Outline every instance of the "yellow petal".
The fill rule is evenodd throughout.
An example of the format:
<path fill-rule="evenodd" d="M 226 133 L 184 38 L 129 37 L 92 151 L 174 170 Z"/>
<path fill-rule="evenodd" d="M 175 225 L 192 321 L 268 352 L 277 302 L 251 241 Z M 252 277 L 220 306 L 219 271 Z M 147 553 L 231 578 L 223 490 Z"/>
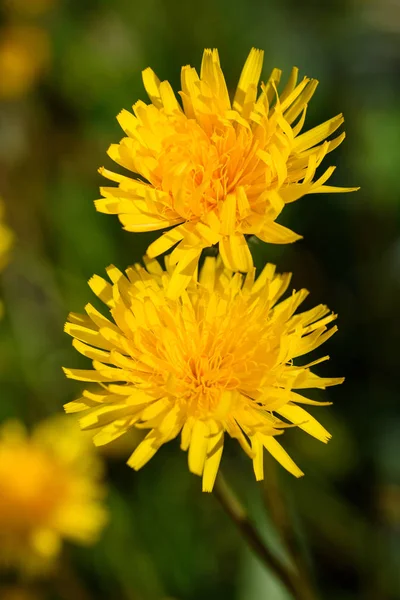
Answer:
<path fill-rule="evenodd" d="M 138 125 L 138 119 L 131 113 L 124 108 L 117 117 L 117 119 L 121 127 L 128 135 L 132 135 L 135 131 Z"/>
<path fill-rule="evenodd" d="M 80 426 L 83 430 L 100 427 L 122 417 L 126 416 L 130 413 L 133 412 L 132 407 L 121 404 L 112 404 L 108 405 L 103 405 L 93 409 L 87 414 L 79 419 Z"/>
<path fill-rule="evenodd" d="M 112 306 L 113 304 L 112 287 L 109 282 L 106 281 L 102 278 L 94 274 L 89 280 L 88 284 L 94 293 L 108 306 Z"/>
<path fill-rule="evenodd" d="M 119 218 L 125 230 L 133 232 L 137 232 L 154 231 L 183 223 L 183 221 L 180 217 L 172 219 L 159 218 L 152 215 L 142 214 L 119 214 Z"/>
<path fill-rule="evenodd" d="M 97 331 L 90 328 L 81 326 L 76 324 L 67 322 L 64 327 L 64 331 L 69 335 L 90 345 L 99 348 L 107 350 L 111 350 L 113 348 L 113 344 L 104 339 L 102 335 Z"/>
<path fill-rule="evenodd" d="M 263 51 L 252 48 L 242 71 L 234 98 L 233 107 L 239 114 L 241 114 L 245 106 L 255 102 L 257 94 L 257 87 L 261 75 L 264 53 Z"/>
<path fill-rule="evenodd" d="M 271 104 L 276 94 L 276 90 L 281 78 L 282 72 L 280 69 L 274 68 L 271 73 L 266 83 L 263 87 L 263 92 L 265 95 L 269 104 Z M 257 104 L 263 100 L 261 95 Z"/>
<path fill-rule="evenodd" d="M 295 139 L 293 150 L 298 153 L 313 147 L 337 130 L 344 121 L 343 115 L 339 113 L 339 115 L 302 134 Z"/>
<path fill-rule="evenodd" d="M 96 360 L 106 362 L 110 362 L 110 353 L 103 350 L 98 349 L 88 345 L 76 339 L 75 338 L 72 342 L 73 347 L 80 353 L 88 358 L 92 360 Z"/>
<path fill-rule="evenodd" d="M 257 233 L 257 237 L 258 237 L 265 242 L 269 243 L 284 244 L 288 243 L 292 243 L 302 238 L 302 236 L 297 234 L 289 229 L 275 222 L 269 222 L 264 225 L 261 231 Z"/>
<path fill-rule="evenodd" d="M 165 233 L 160 237 L 152 243 L 151 243 L 147 249 L 147 256 L 150 258 L 154 258 L 167 251 L 176 244 L 184 238 L 184 233 L 181 229 L 181 226 L 179 226 Z"/>
<path fill-rule="evenodd" d="M 343 193 L 357 191 L 361 188 L 359 187 L 342 187 L 332 186 L 322 185 L 322 186 L 311 190 L 309 193 Z"/>
<path fill-rule="evenodd" d="M 203 492 L 211 492 L 213 488 L 218 471 L 223 451 L 224 433 L 222 429 L 218 434 L 214 436 L 209 440 L 206 459 L 205 461 L 203 474 L 202 487 Z"/>
<path fill-rule="evenodd" d="M 229 270 L 236 271 L 247 272 L 253 268 L 253 260 L 246 240 L 243 234 L 237 233 L 229 236 L 223 237 L 219 243 L 220 254 L 225 265 Z"/>
<path fill-rule="evenodd" d="M 201 79 L 207 83 L 213 94 L 219 101 L 222 112 L 229 110 L 231 109 L 229 95 L 224 76 L 220 66 L 218 51 L 217 49 L 209 50 L 211 49 L 205 49 L 203 56 L 200 75 Z"/>
<path fill-rule="evenodd" d="M 221 227 L 220 232 L 223 235 L 230 235 L 234 233 L 236 220 L 236 194 L 228 194 L 224 200 L 219 214 L 219 218 L 221 223 Z"/>
<path fill-rule="evenodd" d="M 211 291 L 214 289 L 215 282 L 216 268 L 216 259 L 213 257 L 207 256 L 209 257 L 205 257 L 203 265 L 200 271 L 199 283 Z"/>
<path fill-rule="evenodd" d="M 177 299 L 188 286 L 196 271 L 202 248 L 192 248 L 187 250 L 185 257 L 181 260 L 179 262 L 175 268 L 170 279 L 167 292 L 167 296 L 172 299 Z"/>
<path fill-rule="evenodd" d="M 168 81 L 164 81 L 159 85 L 159 90 L 162 102 L 165 110 L 167 114 L 181 113 L 182 110 L 178 102 L 170 84 Z"/>
<path fill-rule="evenodd" d="M 328 431 L 313 417 L 306 411 L 300 407 L 292 404 L 280 408 L 276 412 L 290 421 L 317 439 L 325 443 L 327 443 L 331 437 Z"/>
<path fill-rule="evenodd" d="M 285 120 L 290 124 L 297 118 L 299 114 L 303 111 L 303 114 L 299 122 L 293 130 L 295 137 L 300 132 L 304 123 L 306 111 L 307 104 L 313 95 L 318 85 L 318 80 L 310 79 L 307 84 L 300 96 L 293 103 L 290 108 L 285 111 L 284 116 Z"/>
<path fill-rule="evenodd" d="M 194 106 L 196 100 L 199 94 L 199 78 L 195 69 L 189 66 L 183 66 L 181 72 L 181 83 L 182 89 L 181 96 L 185 113 L 188 118 L 195 118 L 196 114 Z"/>
<path fill-rule="evenodd" d="M 152 430 L 146 437 L 138 446 L 127 461 L 127 464 L 136 471 L 142 468 L 156 453 L 162 443 L 160 439 L 156 437 L 156 435 Z"/>
<path fill-rule="evenodd" d="M 193 473 L 200 476 L 202 475 L 208 447 L 208 437 L 209 431 L 207 425 L 202 421 L 196 420 L 193 427 L 189 449 L 188 460 L 189 470 Z"/>
<path fill-rule="evenodd" d="M 273 436 L 267 436 L 260 434 L 261 439 L 264 446 L 277 461 L 288 471 L 296 477 L 300 477 L 304 474 L 297 466 L 280 444 Z"/>
<path fill-rule="evenodd" d="M 161 98 L 159 89 L 160 85 L 160 81 L 152 69 L 148 67 L 142 73 L 142 77 L 144 86 L 148 95 L 154 106 L 158 108 L 162 108 L 163 104 Z"/>
<path fill-rule="evenodd" d="M 253 459 L 253 467 L 255 475 L 257 481 L 260 481 L 264 479 L 264 467 L 263 454 L 264 448 L 263 444 L 261 440 L 257 434 L 256 434 L 251 437 L 252 450 L 254 454 Z"/>
<path fill-rule="evenodd" d="M 120 419 L 108 424 L 101 428 L 93 437 L 93 443 L 97 446 L 102 446 L 107 444 L 115 440 L 127 432 L 128 429 L 127 424 L 127 419 Z"/>
<path fill-rule="evenodd" d="M 110 377 L 103 372 L 99 372 L 95 370 L 88 370 L 72 369 L 63 367 L 63 371 L 67 378 L 76 379 L 74 380 L 89 382 L 105 382 L 110 381 Z"/>
<path fill-rule="evenodd" d="M 280 95 L 279 94 L 280 102 L 282 102 L 292 93 L 296 86 L 298 77 L 298 69 L 297 67 L 293 67 L 291 73 L 284 89 Z"/>

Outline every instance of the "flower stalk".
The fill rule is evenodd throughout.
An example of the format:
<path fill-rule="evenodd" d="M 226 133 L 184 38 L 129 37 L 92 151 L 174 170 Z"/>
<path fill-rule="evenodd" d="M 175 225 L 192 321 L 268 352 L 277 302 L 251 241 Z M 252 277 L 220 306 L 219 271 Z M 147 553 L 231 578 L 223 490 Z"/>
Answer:
<path fill-rule="evenodd" d="M 265 462 L 266 480 L 263 485 L 263 497 L 267 511 L 273 522 L 280 536 L 286 551 L 292 563 L 295 564 L 299 573 L 299 586 L 301 586 L 301 592 L 298 597 L 305 598 L 315 598 L 315 594 L 310 579 L 307 567 L 292 525 L 285 496 L 279 484 L 279 480 L 277 471 L 274 461 L 271 457 L 267 456 Z"/>
<path fill-rule="evenodd" d="M 290 565 L 285 564 L 275 556 L 267 546 L 249 517 L 245 509 L 235 493 L 220 472 L 216 480 L 213 492 L 216 497 L 227 514 L 233 522 L 246 542 L 256 554 L 268 571 L 272 572 L 291 595 L 297 600 L 315 600 L 315 597 L 308 586 L 304 585 L 303 580 L 297 568 Z"/>

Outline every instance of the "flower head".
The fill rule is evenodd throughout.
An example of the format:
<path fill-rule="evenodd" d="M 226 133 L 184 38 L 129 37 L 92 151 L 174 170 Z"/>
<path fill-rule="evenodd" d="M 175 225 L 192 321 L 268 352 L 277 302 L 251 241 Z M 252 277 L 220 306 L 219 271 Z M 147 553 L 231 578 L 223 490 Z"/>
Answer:
<path fill-rule="evenodd" d="M 193 276 L 202 249 L 217 244 L 225 266 L 234 271 L 248 272 L 254 264 L 244 235 L 255 235 L 265 242 L 290 243 L 302 237 L 275 222 L 284 206 L 309 193 L 349 191 L 355 188 L 341 188 L 325 185 L 334 170 L 331 166 L 319 177 L 315 172 L 327 153 L 335 149 L 344 139 L 344 132 L 330 141 L 324 141 L 344 123 L 341 114 L 302 134 L 308 103 L 319 82 L 306 78 L 297 84 L 298 69 L 294 68 L 281 95 L 277 90 L 282 71 L 274 69 L 266 84 L 262 83 L 260 95 L 258 89 L 263 60 L 263 51 L 252 49 L 242 71 L 234 98 L 231 103 L 216 49 L 204 51 L 199 78 L 195 68 L 183 66 L 181 76 L 181 105 L 167 81 L 160 82 L 150 67 L 143 71 L 143 82 L 152 103 L 136 102 L 133 107 L 134 115 L 124 109 L 117 118 L 126 135 L 119 144 L 110 145 L 109 155 L 115 162 L 136 174 L 131 178 L 101 169 L 102 174 L 119 185 L 100 189 L 104 198 L 96 202 L 98 211 L 117 214 L 126 230 L 136 232 L 159 230 L 174 227 L 149 246 L 147 254 L 152 259 L 178 244 L 171 256 L 171 264 L 178 265 L 168 291 L 170 297 L 177 297 Z"/>
<path fill-rule="evenodd" d="M 66 405 L 67 412 L 88 411 L 80 420 L 81 428 L 97 430 L 93 441 L 99 445 L 107 443 L 134 426 L 150 430 L 127 462 L 132 468 L 139 469 L 156 453 L 160 446 L 181 434 L 181 448 L 188 450 L 189 471 L 203 476 L 203 491 L 212 490 L 222 454 L 225 432 L 238 440 L 243 449 L 252 459 L 257 480 L 263 479 L 263 451 L 264 447 L 289 471 L 296 476 L 303 474 L 275 439 L 291 422 L 325 443 L 330 435 L 300 404 L 317 404 L 294 390 L 320 388 L 341 383 L 343 379 L 318 377 L 309 368 L 328 356 L 304 366 L 293 365 L 294 360 L 318 347 L 335 332 L 336 327 L 327 327 L 336 317 L 323 305 L 295 315 L 296 310 L 307 294 L 306 290 L 295 291 L 285 300 L 277 303 L 289 285 L 290 274 L 276 275 L 274 265 L 268 264 L 256 280 L 253 268 L 246 276 L 227 270 L 219 259 L 207 257 L 197 280 L 193 279 L 185 292 L 176 300 L 170 299 L 167 292 L 173 271 L 164 272 L 155 260 L 146 260 L 147 270 L 138 265 L 126 270 L 126 276 L 113 266 L 107 269 L 111 284 L 96 275 L 88 282 L 92 290 L 108 307 L 111 318 L 106 318 L 90 304 L 85 307 L 86 315 L 70 314 L 65 331 L 75 338 L 72 343 L 78 351 L 93 361 L 93 370 L 64 369 L 67 376 L 78 380 L 100 384 L 97 391 L 84 391 L 81 398 Z"/>
<path fill-rule="evenodd" d="M 12 232 L 4 222 L 4 206 L 3 202 L 0 197 L 0 272 L 7 265 L 9 258 L 10 250 L 13 244 L 14 237 Z M 3 315 L 3 304 L 0 299 L 0 317 L 4 316 Z"/>
<path fill-rule="evenodd" d="M 66 538 L 82 544 L 94 543 L 105 522 L 105 510 L 100 502 L 103 491 L 100 484 L 101 466 L 90 444 L 80 433 L 75 423 L 59 416 L 38 424 L 32 435 L 28 435 L 21 423 L 10 421 L 0 427 L 0 563 L 30 571 L 45 570 L 51 567 L 59 552 L 62 539 Z"/>
<path fill-rule="evenodd" d="M 50 42 L 48 33 L 44 28 L 32 25 L 11 25 L 3 29 L 0 44 L 0 99 L 13 100 L 25 95 L 32 89 L 47 67 L 50 59 Z"/>

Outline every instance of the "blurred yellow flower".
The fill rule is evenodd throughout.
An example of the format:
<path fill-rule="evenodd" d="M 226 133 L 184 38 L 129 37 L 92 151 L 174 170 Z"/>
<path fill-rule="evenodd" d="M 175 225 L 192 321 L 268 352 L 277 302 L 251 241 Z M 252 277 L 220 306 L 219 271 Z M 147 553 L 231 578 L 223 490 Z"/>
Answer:
<path fill-rule="evenodd" d="M 9 253 L 12 246 L 14 237 L 11 231 L 4 222 L 4 204 L 0 197 L 0 271 L 5 267 L 8 262 L 9 257 Z M 0 318 L 2 317 L 4 312 L 3 305 L 2 301 L 0 299 Z"/>
<path fill-rule="evenodd" d="M 8 262 L 9 252 L 12 245 L 14 236 L 11 231 L 4 222 L 4 204 L 0 197 L 0 270 L 2 270 Z"/>
<path fill-rule="evenodd" d="M 29 92 L 48 65 L 50 57 L 50 43 L 47 31 L 40 27 L 31 25 L 15 25 L 3 29 L 1 33 L 0 50 L 0 99 L 13 100 L 20 97 Z"/>
<path fill-rule="evenodd" d="M 37 425 L 32 435 L 28 435 L 22 424 L 12 421 L 7 422 L 0 427 L 0 564 L 15 567 L 24 571 L 42 571 L 51 567 L 60 550 L 61 543 L 64 538 L 83 544 L 91 544 L 96 540 L 105 522 L 106 512 L 101 502 L 103 489 L 100 483 L 101 464 L 91 445 L 80 433 L 75 423 L 58 415 Z"/>
<path fill-rule="evenodd" d="M 181 448 L 187 451 L 190 472 L 203 476 L 203 491 L 212 491 L 222 454 L 225 432 L 238 440 L 243 449 L 252 459 L 257 480 L 263 479 L 263 450 L 264 446 L 288 471 L 299 477 L 302 473 L 275 438 L 291 423 L 326 443 L 331 435 L 298 404 L 318 404 L 293 391 L 309 388 L 323 388 L 343 382 L 338 378 L 321 378 L 310 371 L 310 367 L 329 357 L 301 366 L 293 364 L 293 360 L 317 348 L 337 330 L 328 326 L 336 318 L 325 305 L 297 314 L 293 314 L 307 295 L 306 289 L 294 292 L 285 300 L 277 303 L 288 287 L 291 274 L 275 275 L 275 266 L 268 264 L 256 280 L 254 268 L 246 276 L 226 270 L 220 259 L 207 257 L 197 280 L 193 280 L 178 300 L 169 299 L 167 291 L 175 272 L 168 264 L 168 272 L 164 272 L 156 260 L 145 259 L 147 269 L 137 265 L 128 269 L 125 277 L 114 265 L 106 269 L 112 284 L 95 275 L 89 282 L 91 289 L 108 307 L 112 319 L 106 318 L 90 304 L 85 307 L 86 315 L 71 313 L 65 327 L 66 332 L 75 338 L 72 343 L 78 351 L 93 361 L 93 370 L 64 369 L 68 378 L 100 384 L 96 392 L 85 390 L 81 398 L 66 405 L 66 412 L 88 411 L 80 420 L 82 429 L 98 429 L 93 438 L 96 445 L 106 444 L 134 426 L 151 430 L 127 462 L 132 467 L 139 470 L 157 451 L 161 445 L 181 434 Z"/>
<path fill-rule="evenodd" d="M 335 149 L 345 137 L 344 132 L 330 141 L 324 141 L 344 123 L 341 114 L 301 135 L 308 103 L 316 88 L 318 81 L 306 78 L 297 84 L 298 69 L 294 67 L 282 94 L 276 91 L 282 72 L 275 68 L 258 96 L 258 87 L 263 61 L 263 51 L 252 49 L 243 69 L 234 98 L 231 104 L 217 51 L 205 49 L 199 77 L 195 69 L 189 66 L 182 67 L 180 94 L 183 110 L 167 81 L 160 82 L 150 67 L 143 71 L 143 82 L 152 103 L 136 102 L 133 108 L 134 115 L 124 109 L 118 116 L 119 123 L 127 135 L 120 143 L 111 145 L 108 152 L 113 161 L 138 175 L 132 178 L 101 169 L 101 174 L 120 185 L 100 188 L 104 198 L 95 202 L 100 212 L 117 214 L 125 229 L 135 232 L 159 230 L 175 225 L 147 248 L 148 257 L 154 258 L 178 244 L 169 259 L 183 276 L 172 280 L 167 294 L 176 298 L 194 274 L 202 248 L 217 244 L 225 266 L 234 271 L 248 272 L 254 264 L 244 235 L 255 235 L 266 243 L 290 243 L 302 237 L 275 222 L 285 205 L 309 193 L 351 191 L 356 188 L 341 188 L 325 185 L 334 170 L 332 166 L 316 179 L 316 171 L 327 153 Z"/>

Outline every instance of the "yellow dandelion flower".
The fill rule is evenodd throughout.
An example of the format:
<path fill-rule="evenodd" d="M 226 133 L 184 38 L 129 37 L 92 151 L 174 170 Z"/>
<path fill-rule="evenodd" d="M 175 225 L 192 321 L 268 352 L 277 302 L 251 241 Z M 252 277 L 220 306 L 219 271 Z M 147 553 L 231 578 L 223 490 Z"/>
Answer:
<path fill-rule="evenodd" d="M 266 243 L 290 243 L 302 237 L 275 222 L 284 206 L 309 193 L 351 191 L 357 188 L 341 188 L 325 185 L 335 168 L 331 166 L 320 176 L 316 177 L 316 171 L 327 153 L 335 149 L 345 138 L 344 132 L 330 141 L 326 141 L 344 122 L 341 114 L 302 134 L 308 103 L 318 85 L 316 80 L 305 78 L 298 84 L 298 69 L 294 67 L 282 94 L 276 92 L 282 71 L 274 69 L 266 84 L 262 83 L 259 96 L 258 88 L 263 62 L 263 51 L 252 49 L 242 71 L 234 98 L 231 103 L 217 51 L 206 49 L 204 53 L 199 77 L 195 69 L 189 66 L 182 67 L 180 105 L 168 81 L 161 82 L 150 68 L 143 71 L 143 82 L 151 101 L 150 106 L 141 101 L 134 104 L 132 114 L 124 109 L 117 118 L 126 135 L 119 144 L 111 144 L 108 153 L 115 162 L 136 174 L 133 178 L 120 175 L 101 168 L 100 172 L 119 186 L 101 188 L 103 199 L 96 201 L 96 207 L 100 212 L 117 214 L 125 229 L 134 232 L 151 231 L 174 227 L 149 246 L 147 253 L 150 258 L 156 257 L 178 244 L 171 255 L 171 264 L 177 265 L 168 293 L 172 297 L 177 297 L 193 275 L 203 248 L 218 244 L 225 266 L 234 271 L 248 272 L 254 266 L 245 235 L 255 235 Z"/>
<path fill-rule="evenodd" d="M 336 317 L 323 305 L 295 315 L 297 308 L 307 295 L 306 289 L 294 292 L 285 300 L 277 303 L 288 287 L 291 274 L 275 275 L 275 266 L 268 264 L 256 280 L 254 268 L 246 276 L 226 270 L 220 259 L 207 257 L 198 279 L 193 281 L 177 300 L 169 298 L 167 291 L 174 270 L 164 272 L 156 260 L 146 259 L 146 269 L 137 264 L 123 273 L 113 266 L 106 269 L 112 284 L 95 275 L 89 282 L 91 289 L 109 307 L 110 319 L 104 316 L 90 304 L 85 307 L 86 315 L 71 313 L 64 329 L 74 338 L 73 345 L 78 351 L 93 361 L 93 370 L 64 369 L 68 378 L 100 384 L 97 391 L 84 391 L 81 398 L 66 405 L 66 412 L 88 411 L 79 421 L 82 429 L 95 429 L 94 442 L 98 445 L 108 443 L 133 426 L 150 430 L 127 462 L 137 471 L 156 453 L 160 446 L 181 434 L 181 448 L 188 451 L 189 471 L 203 477 L 203 491 L 211 491 L 220 463 L 225 432 L 238 440 L 243 449 L 252 459 L 257 480 L 263 479 L 263 448 L 267 449 L 285 468 L 296 476 L 303 474 L 275 438 L 291 423 L 325 443 L 331 436 L 300 404 L 319 404 L 306 398 L 297 391 L 309 388 L 323 388 L 343 382 L 338 378 L 322 378 L 311 372 L 310 367 L 329 357 L 301 366 L 293 364 L 294 360 L 318 347 L 336 331 L 336 327 L 327 327 Z"/>
<path fill-rule="evenodd" d="M 13 244 L 14 237 L 11 231 L 4 222 L 4 203 L 0 197 L 0 272 L 8 264 L 10 250 Z M 4 310 L 2 301 L 0 299 L 0 319 L 3 315 Z"/>
<path fill-rule="evenodd" d="M 106 513 L 101 503 L 103 490 L 100 484 L 101 465 L 91 446 L 80 433 L 74 422 L 59 416 L 38 424 L 32 435 L 28 435 L 22 424 L 13 421 L 7 422 L 0 427 L 0 564 L 32 572 L 45 570 L 51 567 L 59 552 L 62 540 L 69 539 L 82 544 L 94 543 L 104 524 Z"/>
<path fill-rule="evenodd" d="M 3 28 L 0 44 L 0 99 L 13 100 L 25 95 L 32 89 L 49 64 L 50 58 L 50 42 L 48 32 L 43 28 L 32 25 L 15 25 Z"/>

